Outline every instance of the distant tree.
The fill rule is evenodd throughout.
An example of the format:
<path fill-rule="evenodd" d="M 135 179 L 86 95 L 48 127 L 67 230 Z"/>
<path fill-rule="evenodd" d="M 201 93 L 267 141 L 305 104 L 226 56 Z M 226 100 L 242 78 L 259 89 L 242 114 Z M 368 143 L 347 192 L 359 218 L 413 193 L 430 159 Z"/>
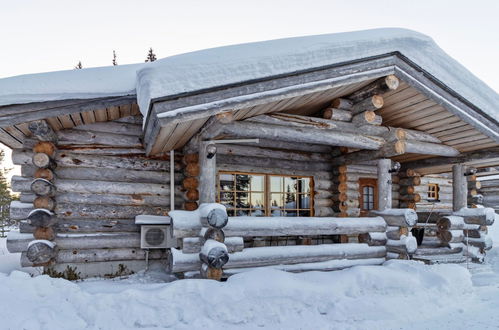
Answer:
<path fill-rule="evenodd" d="M 7 182 L 6 175 L 9 169 L 4 168 L 0 170 L 0 237 L 5 236 L 6 226 L 12 225 L 16 222 L 10 219 L 10 204 L 12 200 L 17 199 L 10 191 L 9 186 Z M 2 163 L 4 159 L 5 155 L 3 149 L 0 152 L 0 163 Z"/>
<path fill-rule="evenodd" d="M 82 69 L 83 67 L 81 61 L 77 62 L 79 63 L 73 68 L 76 69 Z"/>
<path fill-rule="evenodd" d="M 118 65 L 117 60 L 116 53 L 114 49 L 113 52 L 113 58 L 112 62 L 113 66 L 117 66 Z"/>
<path fill-rule="evenodd" d="M 152 62 L 157 60 L 156 55 L 154 53 L 152 48 L 150 48 L 148 52 L 147 57 L 145 61 L 146 62 Z"/>

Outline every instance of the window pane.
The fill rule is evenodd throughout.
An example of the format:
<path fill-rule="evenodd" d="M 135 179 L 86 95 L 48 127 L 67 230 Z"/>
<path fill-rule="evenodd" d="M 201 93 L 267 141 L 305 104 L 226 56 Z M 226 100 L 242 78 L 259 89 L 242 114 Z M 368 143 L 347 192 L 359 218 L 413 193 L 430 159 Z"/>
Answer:
<path fill-rule="evenodd" d="M 274 176 L 270 176 L 270 191 L 273 192 L 283 192 L 283 179 L 282 177 Z"/>
<path fill-rule="evenodd" d="M 236 177 L 236 190 L 241 191 L 248 191 L 250 187 L 250 176 L 248 175 L 237 174 Z"/>
<path fill-rule="evenodd" d="M 221 192 L 220 195 L 220 203 L 226 205 L 234 206 L 234 193 L 232 192 Z"/>
<path fill-rule="evenodd" d="M 310 208 L 310 195 L 299 195 L 299 201 L 297 209 L 298 208 L 302 209 L 306 209 Z"/>
<path fill-rule="evenodd" d="M 249 210 L 243 210 L 237 209 L 236 212 L 236 216 L 249 216 L 250 212 Z"/>
<path fill-rule="evenodd" d="M 311 181 L 310 178 L 301 178 L 300 181 L 301 184 L 299 186 L 299 192 L 304 193 L 310 193 L 310 185 Z"/>
<path fill-rule="evenodd" d="M 251 210 L 251 214 L 250 215 L 254 217 L 260 217 L 265 216 L 265 213 L 263 209 L 253 209 L 255 210 Z"/>
<path fill-rule="evenodd" d="M 264 194 L 262 193 L 251 193 L 251 202 L 250 207 L 253 208 L 264 208 Z"/>
<path fill-rule="evenodd" d="M 284 191 L 287 193 L 295 193 L 297 189 L 298 182 L 297 178 L 291 177 L 285 177 L 284 180 Z"/>
<path fill-rule="evenodd" d="M 248 193 L 244 192 L 239 192 L 237 193 L 236 194 L 236 207 L 239 208 L 249 208 L 250 206 L 249 197 Z"/>
<path fill-rule="evenodd" d="M 223 190 L 233 190 L 234 188 L 234 176 L 231 174 L 220 174 L 220 189 Z"/>
<path fill-rule="evenodd" d="M 283 201 L 283 194 L 277 194 L 273 193 L 272 195 L 271 193 L 271 208 L 282 208 L 284 204 Z"/>
<path fill-rule="evenodd" d="M 254 191 L 264 191 L 264 176 L 251 176 L 251 190 Z"/>
<path fill-rule="evenodd" d="M 300 210 L 299 213 L 300 216 L 304 216 L 308 217 L 312 215 L 311 214 L 310 210 Z"/>

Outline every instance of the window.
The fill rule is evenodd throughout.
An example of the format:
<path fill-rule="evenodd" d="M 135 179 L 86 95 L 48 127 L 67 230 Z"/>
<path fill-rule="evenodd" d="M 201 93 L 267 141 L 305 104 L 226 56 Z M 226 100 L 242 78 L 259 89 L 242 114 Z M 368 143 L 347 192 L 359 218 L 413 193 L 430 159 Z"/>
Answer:
<path fill-rule="evenodd" d="M 313 214 L 312 209 L 312 177 L 282 176 L 261 174 L 239 173 L 219 172 L 219 202 L 226 206 L 229 216 L 310 216 Z"/>
<path fill-rule="evenodd" d="M 428 190 L 427 194 L 428 196 L 428 200 L 438 200 L 439 198 L 439 188 L 438 184 L 428 184 Z"/>
<path fill-rule="evenodd" d="M 359 178 L 359 204 L 361 216 L 367 215 L 369 211 L 377 208 L 377 180 L 370 178 Z"/>

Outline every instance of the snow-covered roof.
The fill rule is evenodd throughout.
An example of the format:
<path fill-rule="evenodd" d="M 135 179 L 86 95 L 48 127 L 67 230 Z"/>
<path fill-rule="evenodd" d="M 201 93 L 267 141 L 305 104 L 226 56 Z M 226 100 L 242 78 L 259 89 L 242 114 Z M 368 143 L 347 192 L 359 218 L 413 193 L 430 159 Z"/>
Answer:
<path fill-rule="evenodd" d="M 410 30 L 393 28 L 386 28 L 352 32 L 290 38 L 213 48 L 169 57 L 147 64 L 75 70 L 31 75 L 0 79 L 0 105 L 72 98 L 125 95 L 136 92 L 141 111 L 145 116 L 152 101 L 170 96 L 216 87 L 337 64 L 395 52 L 399 52 L 499 122 L 499 95 L 437 46 L 433 40 L 427 36 Z"/>

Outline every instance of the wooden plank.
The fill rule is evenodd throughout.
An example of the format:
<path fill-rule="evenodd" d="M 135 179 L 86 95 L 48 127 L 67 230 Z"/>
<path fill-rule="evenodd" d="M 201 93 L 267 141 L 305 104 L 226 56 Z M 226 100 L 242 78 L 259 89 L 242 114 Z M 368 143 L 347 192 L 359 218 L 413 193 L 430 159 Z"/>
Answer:
<path fill-rule="evenodd" d="M 131 105 L 129 104 L 125 105 L 120 105 L 119 107 L 120 117 L 127 117 L 131 115 Z"/>
<path fill-rule="evenodd" d="M 73 113 L 75 114 L 70 114 L 70 116 L 75 125 L 75 126 L 82 125 L 83 125 L 83 121 L 82 117 L 80 113 Z"/>
<path fill-rule="evenodd" d="M 120 111 L 119 106 L 112 106 L 107 108 L 107 112 L 108 120 L 115 120 L 119 118 L 120 118 Z"/>
<path fill-rule="evenodd" d="M 51 128 L 55 131 L 63 129 L 63 126 L 57 117 L 53 118 L 48 118 L 46 119 L 47 123 L 51 126 Z"/>
<path fill-rule="evenodd" d="M 57 117 L 61 123 L 63 128 L 65 129 L 74 127 L 75 125 L 72 120 L 70 116 L 68 115 L 61 115 Z"/>
<path fill-rule="evenodd" d="M 108 117 L 106 108 L 98 110 L 94 110 L 94 111 L 96 122 L 103 122 L 108 121 Z"/>
<path fill-rule="evenodd" d="M 88 111 L 86 112 L 82 112 L 81 114 L 83 121 L 84 124 L 91 124 L 95 122 L 96 121 L 95 116 L 95 115 L 94 111 Z"/>

